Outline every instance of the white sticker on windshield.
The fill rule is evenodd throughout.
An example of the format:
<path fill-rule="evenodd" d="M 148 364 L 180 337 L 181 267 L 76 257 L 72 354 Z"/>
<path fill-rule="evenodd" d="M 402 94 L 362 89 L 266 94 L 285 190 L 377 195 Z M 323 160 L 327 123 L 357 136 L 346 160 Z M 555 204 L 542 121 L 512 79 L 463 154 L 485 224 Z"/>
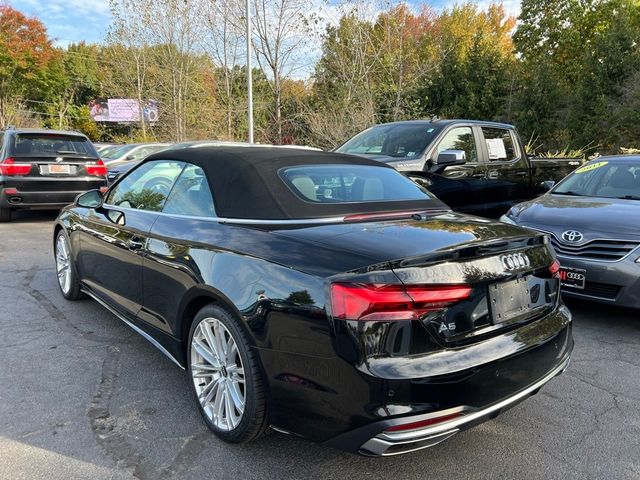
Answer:
<path fill-rule="evenodd" d="M 503 139 L 499 138 L 493 139 L 485 139 L 486 141 L 489 157 L 490 160 L 502 159 L 506 159 L 507 157 L 506 151 Z"/>

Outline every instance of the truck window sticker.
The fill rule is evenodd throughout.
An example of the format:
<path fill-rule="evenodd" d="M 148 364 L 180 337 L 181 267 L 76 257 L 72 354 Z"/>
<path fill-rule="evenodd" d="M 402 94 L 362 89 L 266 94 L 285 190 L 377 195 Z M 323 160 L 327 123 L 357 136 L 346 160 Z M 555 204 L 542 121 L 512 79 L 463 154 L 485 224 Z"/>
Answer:
<path fill-rule="evenodd" d="M 504 142 L 502 138 L 493 138 L 489 139 L 485 139 L 488 151 L 489 158 L 490 160 L 505 159 L 507 158 L 506 150 Z"/>

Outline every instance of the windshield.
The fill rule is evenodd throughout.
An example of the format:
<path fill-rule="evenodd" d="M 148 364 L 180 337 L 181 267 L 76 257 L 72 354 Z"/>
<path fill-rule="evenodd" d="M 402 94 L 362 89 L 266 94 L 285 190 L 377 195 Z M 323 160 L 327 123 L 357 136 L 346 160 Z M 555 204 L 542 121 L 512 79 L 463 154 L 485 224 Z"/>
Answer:
<path fill-rule="evenodd" d="M 25 156 L 78 155 L 96 157 L 97 155 L 93 146 L 88 139 L 80 136 L 69 135 L 49 134 L 19 134 L 15 136 L 10 147 L 10 155 L 18 157 Z"/>
<path fill-rule="evenodd" d="M 310 165 L 284 168 L 279 174 L 298 197 L 305 201 L 317 203 L 352 203 L 409 200 L 426 200 L 434 198 L 431 194 L 392 168 L 358 165 L 326 165 L 322 166 Z"/>
<path fill-rule="evenodd" d="M 121 145 L 109 145 L 111 146 L 107 146 L 99 150 L 100 154 L 104 156 L 108 155 L 120 148 L 123 146 Z"/>
<path fill-rule="evenodd" d="M 600 161 L 591 162 L 573 172 L 551 192 L 555 194 L 617 198 L 640 199 L 640 159 L 636 162 Z"/>
<path fill-rule="evenodd" d="M 421 123 L 419 124 L 393 124 L 377 126 L 364 131 L 354 137 L 336 150 L 338 152 L 365 155 L 383 155 L 396 158 L 416 158 L 421 155 L 440 129 L 429 123 Z"/>
<path fill-rule="evenodd" d="M 121 145 L 114 149 L 109 151 L 106 150 L 102 152 L 103 158 L 110 159 L 118 159 L 127 154 L 128 152 L 137 147 L 137 145 Z"/>

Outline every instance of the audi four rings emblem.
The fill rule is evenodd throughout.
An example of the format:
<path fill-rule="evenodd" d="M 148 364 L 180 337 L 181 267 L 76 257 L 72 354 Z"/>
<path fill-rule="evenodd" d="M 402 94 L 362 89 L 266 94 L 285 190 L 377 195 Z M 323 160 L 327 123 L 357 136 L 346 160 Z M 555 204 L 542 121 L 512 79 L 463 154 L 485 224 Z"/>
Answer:
<path fill-rule="evenodd" d="M 531 264 L 529 258 L 525 255 L 521 253 L 515 253 L 517 254 L 502 255 L 500 259 L 504 267 L 509 270 L 514 270 L 530 266 Z"/>
<path fill-rule="evenodd" d="M 577 243 L 583 240 L 583 235 L 581 232 L 574 230 L 568 230 L 563 232 L 561 236 L 565 241 L 573 243 Z"/>

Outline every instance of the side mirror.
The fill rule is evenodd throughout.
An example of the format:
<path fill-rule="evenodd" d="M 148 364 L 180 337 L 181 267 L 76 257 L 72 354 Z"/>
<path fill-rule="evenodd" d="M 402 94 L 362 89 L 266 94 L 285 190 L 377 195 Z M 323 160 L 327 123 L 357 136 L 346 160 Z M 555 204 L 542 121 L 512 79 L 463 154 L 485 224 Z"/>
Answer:
<path fill-rule="evenodd" d="M 133 155 L 129 155 L 125 157 L 125 161 L 130 161 L 135 159 L 135 156 Z"/>
<path fill-rule="evenodd" d="M 87 208 L 98 208 L 102 206 L 103 202 L 103 196 L 100 190 L 94 189 L 95 190 L 90 190 L 77 196 L 75 200 L 75 204 L 80 207 Z"/>
<path fill-rule="evenodd" d="M 544 181 L 539 184 L 540 188 L 544 190 L 545 191 L 549 191 L 555 186 L 556 182 L 552 180 L 548 180 Z"/>
<path fill-rule="evenodd" d="M 462 165 L 466 163 L 466 154 L 464 150 L 444 150 L 439 153 L 435 163 L 437 166 L 442 167 L 456 165 Z"/>

